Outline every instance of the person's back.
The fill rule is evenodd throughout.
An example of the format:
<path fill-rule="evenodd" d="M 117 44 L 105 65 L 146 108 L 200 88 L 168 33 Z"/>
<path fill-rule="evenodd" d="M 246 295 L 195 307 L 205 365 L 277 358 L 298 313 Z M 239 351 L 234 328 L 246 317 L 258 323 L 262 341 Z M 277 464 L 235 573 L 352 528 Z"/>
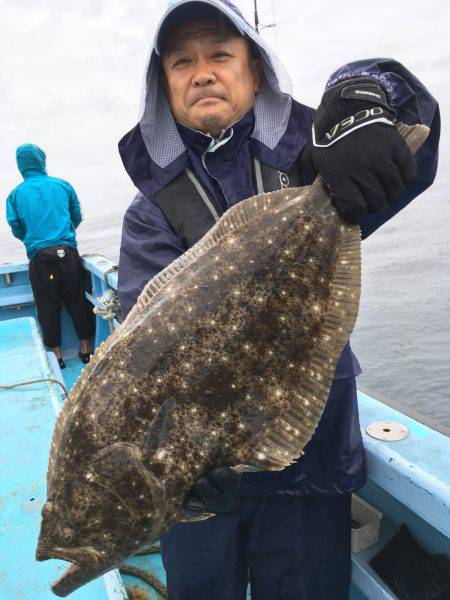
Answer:
<path fill-rule="evenodd" d="M 80 258 L 78 254 L 75 230 L 82 220 L 80 206 L 76 193 L 70 184 L 57 178 L 51 177 L 46 172 L 45 153 L 35 144 L 25 144 L 18 147 L 16 151 L 17 166 L 25 180 L 11 192 L 7 199 L 6 208 L 6 217 L 14 236 L 23 242 L 29 259 L 29 276 L 36 304 L 38 319 L 43 332 L 44 344 L 53 350 L 59 362 L 61 369 L 65 367 L 60 351 L 61 339 L 60 313 L 63 302 L 71 316 L 78 336 L 81 341 L 81 349 L 79 355 L 84 364 L 90 361 L 89 337 L 94 333 L 92 314 L 84 294 L 83 285 L 83 272 Z"/>
<path fill-rule="evenodd" d="M 13 235 L 23 241 L 26 248 L 28 258 L 32 258 L 40 249 L 61 245 L 66 245 L 77 248 L 75 230 L 82 220 L 78 199 L 71 185 L 64 181 L 47 175 L 45 165 L 45 154 L 40 148 L 32 144 L 24 144 L 17 148 L 16 157 L 19 170 L 24 178 L 23 182 L 12 191 L 7 200 L 7 219 L 12 229 Z"/>

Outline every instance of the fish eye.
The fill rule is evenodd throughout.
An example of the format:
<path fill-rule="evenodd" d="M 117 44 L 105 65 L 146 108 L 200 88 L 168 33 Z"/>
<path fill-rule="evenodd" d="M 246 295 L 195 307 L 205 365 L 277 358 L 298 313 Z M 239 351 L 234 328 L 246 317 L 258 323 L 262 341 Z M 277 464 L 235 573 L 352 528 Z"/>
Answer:
<path fill-rule="evenodd" d="M 42 509 L 41 514 L 44 517 L 48 517 L 51 513 L 53 509 L 53 507 L 52 503 L 48 502 L 47 502 Z"/>
<path fill-rule="evenodd" d="M 61 534 L 61 539 L 63 543 L 67 544 L 73 542 L 75 538 L 75 532 L 71 529 L 67 527 L 66 527 L 62 529 Z"/>

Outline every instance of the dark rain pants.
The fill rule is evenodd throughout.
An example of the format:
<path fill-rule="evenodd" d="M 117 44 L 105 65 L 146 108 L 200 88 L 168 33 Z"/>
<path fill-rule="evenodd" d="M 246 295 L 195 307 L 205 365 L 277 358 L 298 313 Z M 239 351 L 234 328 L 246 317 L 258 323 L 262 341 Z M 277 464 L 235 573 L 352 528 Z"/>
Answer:
<path fill-rule="evenodd" d="M 232 516 L 217 516 L 202 522 L 177 524 L 161 540 L 162 559 L 166 570 L 169 600 L 245 600 L 248 580 L 251 586 L 252 600 L 348 600 L 350 580 L 350 494 L 334 495 L 300 496 L 275 494 L 248 499 L 241 512 Z"/>
<path fill-rule="evenodd" d="M 89 338 L 94 332 L 94 321 L 92 312 L 84 293 L 82 264 L 77 250 L 64 245 L 65 257 L 61 259 L 56 257 L 52 260 L 41 258 L 39 251 L 31 260 L 29 266 L 29 275 L 37 309 L 38 320 L 43 331 L 44 343 L 50 349 L 61 345 L 61 311 L 63 302 L 73 321 L 77 335 L 80 340 Z"/>

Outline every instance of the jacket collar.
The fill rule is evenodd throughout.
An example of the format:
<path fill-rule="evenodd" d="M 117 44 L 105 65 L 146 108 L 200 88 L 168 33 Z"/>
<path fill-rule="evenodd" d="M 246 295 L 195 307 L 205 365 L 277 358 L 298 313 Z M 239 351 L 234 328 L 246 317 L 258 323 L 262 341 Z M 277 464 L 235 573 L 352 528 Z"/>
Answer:
<path fill-rule="evenodd" d="M 46 176 L 47 174 L 45 170 L 44 171 L 36 169 L 28 169 L 21 173 L 24 179 L 24 180 L 35 177 L 39 177 Z"/>
<path fill-rule="evenodd" d="M 119 141 L 119 151 L 126 170 L 136 187 L 146 196 L 150 198 L 156 194 L 190 165 L 189 156 L 186 144 L 195 149 L 201 150 L 208 147 L 211 141 L 211 137 L 178 124 L 180 140 L 183 140 L 183 151 L 170 164 L 163 168 L 158 165 L 151 159 L 144 141 L 139 123 Z M 237 123 L 233 125 L 235 141 L 249 139 L 251 156 L 266 164 L 282 171 L 289 171 L 291 167 L 305 145 L 309 135 L 314 114 L 313 110 L 293 100 L 292 108 L 288 123 L 284 133 L 277 145 L 272 149 L 252 136 L 253 127 L 251 126 L 252 112 L 248 113 Z"/>
<path fill-rule="evenodd" d="M 177 128 L 186 150 L 189 152 L 193 152 L 201 156 L 207 152 L 214 152 L 221 148 L 226 146 L 226 155 L 230 154 L 234 148 L 237 148 L 250 138 L 253 131 L 255 122 L 253 110 L 251 110 L 235 123 L 223 131 L 220 136 L 216 141 L 210 134 L 205 134 L 199 131 L 194 130 L 182 124 L 177 123 Z"/>

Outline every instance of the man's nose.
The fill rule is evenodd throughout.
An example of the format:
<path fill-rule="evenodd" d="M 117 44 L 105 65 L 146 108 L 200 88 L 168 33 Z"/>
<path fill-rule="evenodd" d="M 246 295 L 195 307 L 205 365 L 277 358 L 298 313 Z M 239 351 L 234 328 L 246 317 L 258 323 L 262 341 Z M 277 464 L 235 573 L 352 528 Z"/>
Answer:
<path fill-rule="evenodd" d="M 199 60 L 196 65 L 196 66 L 192 82 L 195 86 L 202 86 L 214 84 L 216 82 L 216 78 L 214 73 L 207 61 L 203 60 Z"/>

